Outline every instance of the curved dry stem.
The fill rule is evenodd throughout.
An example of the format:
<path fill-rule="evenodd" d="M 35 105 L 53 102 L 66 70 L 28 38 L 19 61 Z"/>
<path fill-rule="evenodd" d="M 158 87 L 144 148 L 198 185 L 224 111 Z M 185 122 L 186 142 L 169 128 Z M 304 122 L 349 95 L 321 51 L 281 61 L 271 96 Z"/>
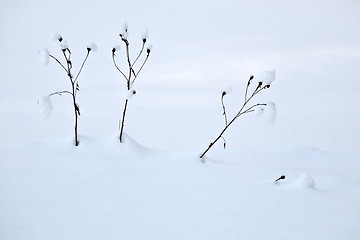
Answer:
<path fill-rule="evenodd" d="M 116 68 L 123 76 L 126 80 L 127 81 L 129 81 L 125 74 L 123 73 L 116 63 L 115 59 L 115 55 L 113 52 L 112 56 L 113 62 Z"/>
<path fill-rule="evenodd" d="M 55 57 L 53 55 L 49 54 L 49 56 L 55 60 L 67 73 L 67 70 L 63 64 Z"/>
<path fill-rule="evenodd" d="M 90 50 L 88 50 L 85 58 L 84 61 L 83 61 L 78 73 L 75 78 L 74 83 L 75 84 L 76 83 L 79 76 L 81 72 L 88 57 L 90 52 Z"/>
<path fill-rule="evenodd" d="M 143 42 L 142 47 L 138 55 L 134 61 L 131 66 L 133 69 L 133 67 L 141 55 L 144 49 L 145 43 L 146 42 Z"/>

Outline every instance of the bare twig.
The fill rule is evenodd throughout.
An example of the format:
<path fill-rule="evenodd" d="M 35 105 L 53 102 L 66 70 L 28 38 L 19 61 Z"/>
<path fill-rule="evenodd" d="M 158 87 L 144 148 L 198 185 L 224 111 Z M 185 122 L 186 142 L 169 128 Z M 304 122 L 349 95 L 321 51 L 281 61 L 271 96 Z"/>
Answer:
<path fill-rule="evenodd" d="M 130 90 L 136 79 L 143 68 L 149 57 L 150 51 L 151 50 L 147 49 L 147 54 L 145 59 L 137 72 L 135 71 L 134 67 L 137 62 L 140 58 L 144 52 L 145 44 L 147 39 L 143 37 L 142 44 L 140 51 L 133 62 L 131 62 L 129 44 L 129 42 L 126 36 L 122 34 L 119 34 L 121 40 L 125 45 L 126 56 L 126 60 L 128 68 L 128 76 L 119 68 L 115 60 L 115 54 L 116 48 L 112 48 L 112 56 L 115 67 L 121 74 L 126 80 L 127 86 L 127 90 Z M 120 142 L 124 141 L 123 140 L 123 134 L 125 122 L 125 118 L 129 100 L 126 98 L 123 110 L 122 117 L 121 121 L 119 122 L 120 134 Z M 127 34 L 127 29 L 125 29 L 125 30 Z"/>
<path fill-rule="evenodd" d="M 67 70 L 63 64 L 55 57 L 53 55 L 49 54 L 49 56 L 55 60 L 67 73 Z"/>
<path fill-rule="evenodd" d="M 72 95 L 73 93 L 69 91 L 65 91 L 67 90 L 63 91 L 59 91 L 49 94 L 49 96 L 57 95 L 61 96 L 61 95 L 66 93 Z"/>
<path fill-rule="evenodd" d="M 264 86 L 263 87 L 261 81 L 258 85 L 254 91 L 250 96 L 249 99 L 247 96 L 249 87 L 253 78 L 253 76 L 251 76 L 247 84 L 245 94 L 245 99 L 243 104 L 238 112 L 233 119 L 229 122 L 227 121 L 225 105 L 224 104 L 223 99 L 226 94 L 227 93 L 223 91 L 221 100 L 223 108 L 223 115 L 225 115 L 225 121 L 226 125 L 225 126 L 218 136 L 217 136 L 213 142 L 211 142 L 204 152 L 200 155 L 200 158 L 203 158 L 207 152 L 211 149 L 216 142 L 221 138 L 224 140 L 224 146 L 226 146 L 226 143 L 224 138 L 223 135 L 225 132 L 232 124 L 237 118 L 244 114 L 248 113 L 253 112 L 255 107 L 259 106 L 263 106 L 267 104 L 260 104 L 262 103 L 252 105 L 252 106 L 246 109 L 245 108 L 247 105 L 253 98 L 255 96 L 260 92 L 265 89 L 271 87 L 268 85 Z"/>

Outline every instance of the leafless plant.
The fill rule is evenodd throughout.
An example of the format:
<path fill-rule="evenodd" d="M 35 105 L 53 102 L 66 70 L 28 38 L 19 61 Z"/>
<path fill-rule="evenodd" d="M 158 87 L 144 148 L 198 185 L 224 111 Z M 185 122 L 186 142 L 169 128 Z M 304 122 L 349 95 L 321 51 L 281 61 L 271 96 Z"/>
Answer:
<path fill-rule="evenodd" d="M 251 100 L 258 94 L 262 91 L 266 89 L 270 88 L 270 83 L 274 80 L 269 78 L 275 78 L 275 71 L 272 72 L 266 72 L 273 75 L 266 76 L 267 79 L 261 78 L 256 87 L 250 95 L 248 95 L 249 89 L 252 84 L 254 78 L 253 74 L 249 79 L 245 91 L 244 102 L 240 108 L 237 114 L 229 121 L 228 121 L 225 104 L 224 103 L 224 98 L 227 94 L 227 92 L 223 90 L 221 97 L 221 101 L 225 123 L 225 126 L 218 136 L 209 145 L 201 154 L 200 157 L 202 160 L 205 155 L 214 145 L 219 139 L 223 139 L 224 143 L 224 148 L 226 147 L 226 143 L 225 139 L 223 135 L 236 119 L 245 114 L 250 113 L 255 111 L 256 107 L 263 106 L 267 105 L 263 103 L 250 104 Z M 263 79 L 264 81 L 260 81 Z"/>
<path fill-rule="evenodd" d="M 130 44 L 128 38 L 128 29 L 127 25 L 124 25 L 124 31 L 118 35 L 123 43 L 124 43 L 125 47 L 126 60 L 127 70 L 126 72 L 120 69 L 117 63 L 115 58 L 118 51 L 119 47 L 112 48 L 112 56 L 113 62 L 115 67 L 119 72 L 125 79 L 128 92 L 128 96 L 126 97 L 122 115 L 122 119 L 119 121 L 120 137 L 119 136 L 120 142 L 123 142 L 123 136 L 125 121 L 126 112 L 128 108 L 129 99 L 132 95 L 136 94 L 136 90 L 132 88 L 134 83 L 144 66 L 148 59 L 150 55 L 151 50 L 151 46 L 145 47 L 147 40 L 147 33 L 142 35 L 142 44 L 141 48 L 134 61 L 131 61 L 130 50 L 129 46 Z M 142 62 L 139 68 L 136 71 L 134 67 L 140 57 L 145 54 L 144 60 Z"/>
<path fill-rule="evenodd" d="M 69 48 L 66 41 L 61 35 L 56 35 L 55 40 L 59 42 L 61 47 L 61 51 L 64 58 L 65 63 L 61 62 L 58 58 L 53 55 L 49 53 L 48 56 L 58 63 L 65 72 L 70 82 L 71 88 L 70 90 L 57 91 L 49 94 L 49 96 L 67 94 L 71 96 L 73 105 L 74 117 L 74 142 L 77 147 L 79 145 L 78 134 L 78 118 L 80 115 L 80 109 L 78 104 L 76 100 L 77 93 L 80 89 L 78 81 L 79 76 L 84 66 L 85 62 L 86 62 L 91 51 L 96 51 L 97 48 L 95 44 L 92 44 L 87 47 L 87 52 L 85 57 L 81 65 L 81 66 L 76 75 L 73 75 L 72 71 L 73 69 L 73 64 L 71 59 L 72 53 Z"/>

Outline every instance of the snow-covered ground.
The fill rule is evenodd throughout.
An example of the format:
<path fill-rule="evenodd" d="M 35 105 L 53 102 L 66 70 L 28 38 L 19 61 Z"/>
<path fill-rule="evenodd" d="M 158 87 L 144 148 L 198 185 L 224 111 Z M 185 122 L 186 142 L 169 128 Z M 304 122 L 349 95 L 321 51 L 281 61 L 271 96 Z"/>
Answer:
<path fill-rule="evenodd" d="M 360 63 L 359 2 L 350 0 L 338 1 L 313 0 L 295 1 L 276 0 L 232 1 L 109 1 L 19 1 L 0 1 L 0 73 L 0 240 L 77 239 L 134 239 L 138 240 L 161 239 L 360 239 L 360 158 L 359 67 Z M 122 145 L 117 141 L 119 120 L 127 93 L 126 82 L 112 64 L 111 49 L 121 43 L 118 36 L 125 20 L 129 26 L 129 38 L 133 57 L 141 46 L 141 36 L 148 29 L 150 43 L 154 46 L 150 58 L 136 82 L 136 94 L 130 101 L 125 125 L 126 141 Z M 260 76 L 262 71 L 276 69 L 276 78 L 271 87 L 257 96 L 258 102 L 275 102 L 277 114 L 275 124 L 268 124 L 267 114 L 250 114 L 238 118 L 225 135 L 227 147 L 224 151 L 221 141 L 208 152 L 205 165 L 197 157 L 220 132 L 224 124 L 220 99 L 222 91 L 231 87 L 232 92 L 225 97 L 228 117 L 232 119 L 242 104 L 246 84 L 250 75 Z M 70 85 L 62 69 L 51 58 L 46 68 L 41 63 L 46 47 L 51 54 L 61 57 L 61 51 L 51 37 L 55 33 L 62 33 L 72 51 L 74 69 L 79 69 L 89 43 L 96 43 L 98 50 L 90 55 L 79 78 L 78 102 L 81 112 L 79 123 L 80 146 L 73 146 L 73 116 L 71 99 L 67 96 L 51 96 L 51 106 L 46 95 L 55 91 L 69 89 Z M 52 114 L 44 121 L 40 113 L 48 113 Z M 282 174 L 287 177 L 274 183 Z"/>

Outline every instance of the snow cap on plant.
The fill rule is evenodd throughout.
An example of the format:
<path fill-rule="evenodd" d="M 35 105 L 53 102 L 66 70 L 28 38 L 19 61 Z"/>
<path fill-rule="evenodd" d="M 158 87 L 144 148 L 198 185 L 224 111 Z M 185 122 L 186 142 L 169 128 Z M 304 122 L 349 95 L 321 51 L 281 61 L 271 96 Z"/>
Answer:
<path fill-rule="evenodd" d="M 96 52 L 97 50 L 97 45 L 95 43 L 91 43 L 87 46 L 87 50 L 90 51 Z"/>
<path fill-rule="evenodd" d="M 274 125 L 276 121 L 276 114 L 277 116 L 276 106 L 274 102 L 269 102 L 266 104 L 266 108 L 265 110 L 267 113 L 267 118 L 268 122 L 270 125 Z"/>
<path fill-rule="evenodd" d="M 233 87 L 229 86 L 225 88 L 226 89 L 222 91 L 222 96 L 224 96 L 228 94 L 231 94 L 232 92 L 232 88 Z"/>
<path fill-rule="evenodd" d="M 126 22 L 122 25 L 122 29 L 120 35 L 121 38 L 126 39 L 128 38 L 128 26 Z"/>
<path fill-rule="evenodd" d="M 273 70 L 269 71 L 265 71 L 261 73 L 258 81 L 260 85 L 264 84 L 265 86 L 270 87 L 271 83 L 275 80 L 276 74 L 276 72 L 274 68 Z"/>
<path fill-rule="evenodd" d="M 142 40 L 144 44 L 146 42 L 148 37 L 149 37 L 148 29 L 146 29 L 146 31 L 142 34 L 141 38 L 142 36 Z"/>
<path fill-rule="evenodd" d="M 47 66 L 49 62 L 49 57 L 50 55 L 48 49 L 44 48 L 46 49 L 41 50 L 40 53 L 40 59 L 43 66 Z"/>
<path fill-rule="evenodd" d="M 63 36 L 62 38 L 61 34 L 57 33 L 55 33 L 52 35 L 52 39 L 55 41 L 57 41 L 62 42 L 63 40 Z"/>
<path fill-rule="evenodd" d="M 115 52 L 120 50 L 120 45 L 116 45 L 112 48 L 112 52 L 114 55 Z"/>
<path fill-rule="evenodd" d="M 147 52 L 149 55 L 153 47 L 151 44 L 147 46 Z"/>
<path fill-rule="evenodd" d="M 127 91 L 127 94 L 126 99 L 130 100 L 132 97 L 133 96 L 137 93 L 135 89 L 133 88 L 131 88 L 131 89 Z"/>
<path fill-rule="evenodd" d="M 61 50 L 64 51 L 67 49 L 69 49 L 69 47 L 66 40 L 63 39 L 60 43 Z"/>

